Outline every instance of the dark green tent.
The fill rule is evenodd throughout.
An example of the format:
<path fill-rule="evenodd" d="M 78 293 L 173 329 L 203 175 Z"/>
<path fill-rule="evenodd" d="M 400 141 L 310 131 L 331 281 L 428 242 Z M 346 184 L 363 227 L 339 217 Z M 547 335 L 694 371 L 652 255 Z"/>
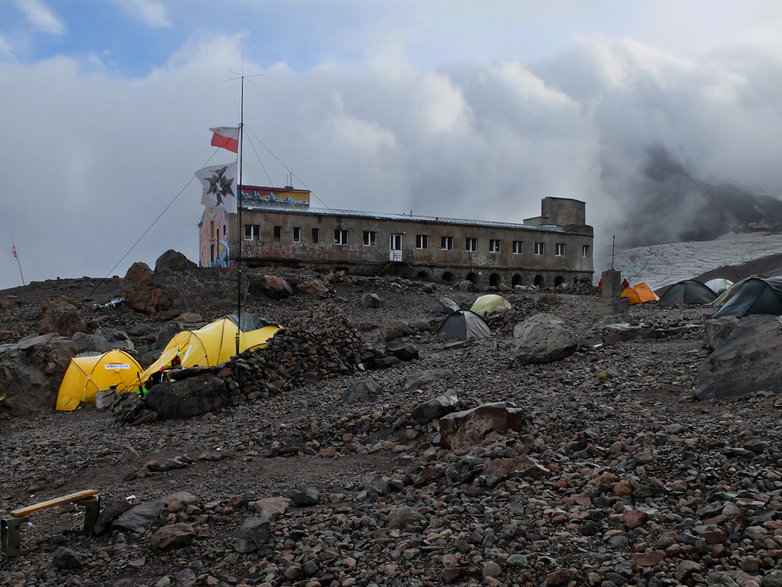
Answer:
<path fill-rule="evenodd" d="M 657 306 L 670 307 L 684 305 L 703 305 L 711 303 L 717 298 L 717 294 L 707 286 L 701 282 L 696 280 L 683 280 L 669 287 L 657 302 Z"/>
<path fill-rule="evenodd" d="M 711 318 L 716 318 L 726 316 L 744 316 L 752 314 L 759 314 L 782 315 L 782 275 L 766 278 L 751 278 L 742 283 L 732 296 Z"/>
<path fill-rule="evenodd" d="M 437 338 L 443 340 L 466 340 L 469 338 L 483 338 L 491 336 L 491 332 L 488 326 L 478 314 L 468 310 L 460 310 L 453 312 L 444 319 L 439 328 L 437 334 Z"/>

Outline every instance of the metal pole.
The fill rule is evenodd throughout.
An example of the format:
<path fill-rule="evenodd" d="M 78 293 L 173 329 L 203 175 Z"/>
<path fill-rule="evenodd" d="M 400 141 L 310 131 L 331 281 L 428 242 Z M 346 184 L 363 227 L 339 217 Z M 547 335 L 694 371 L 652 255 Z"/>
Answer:
<path fill-rule="evenodd" d="M 241 79 L 241 98 L 240 102 L 239 147 L 238 157 L 239 171 L 239 179 L 237 187 L 238 226 L 237 231 L 237 238 L 238 242 L 237 251 L 237 331 L 235 345 L 236 343 L 236 354 L 240 354 L 241 316 L 242 276 L 242 244 L 243 236 L 242 232 L 243 228 L 242 223 L 242 182 L 243 180 L 242 171 L 243 131 L 243 105 L 244 77 L 242 74 Z"/>
<path fill-rule="evenodd" d="M 24 287 L 26 285 L 25 280 L 23 274 L 22 268 L 15 245 L 14 240 L 13 242 L 13 238 L 11 235 L 12 249 L 13 255 L 15 258 L 19 267 L 22 284 Z"/>
<path fill-rule="evenodd" d="M 615 246 L 615 235 L 612 235 L 612 245 L 611 266 L 611 270 L 614 270 L 614 266 Z"/>

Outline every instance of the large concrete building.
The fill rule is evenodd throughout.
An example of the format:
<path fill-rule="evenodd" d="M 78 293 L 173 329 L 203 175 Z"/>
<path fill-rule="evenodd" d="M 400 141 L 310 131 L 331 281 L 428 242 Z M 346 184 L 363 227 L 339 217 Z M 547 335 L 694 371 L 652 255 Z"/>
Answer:
<path fill-rule="evenodd" d="M 311 208 L 309 191 L 290 188 L 242 186 L 242 227 L 238 226 L 239 214 L 226 214 L 222 209 L 206 208 L 200 224 L 200 266 L 228 266 L 237 260 L 241 235 L 241 259 L 248 266 L 294 266 L 325 270 L 343 270 L 353 274 L 376 275 L 393 273 L 413 278 L 450 282 L 466 279 L 481 285 L 536 285 L 544 287 L 593 279 L 593 228 L 586 223 L 584 202 L 567 198 L 543 197 L 541 216 L 526 219 L 521 223 L 484 221 L 438 217 Z"/>

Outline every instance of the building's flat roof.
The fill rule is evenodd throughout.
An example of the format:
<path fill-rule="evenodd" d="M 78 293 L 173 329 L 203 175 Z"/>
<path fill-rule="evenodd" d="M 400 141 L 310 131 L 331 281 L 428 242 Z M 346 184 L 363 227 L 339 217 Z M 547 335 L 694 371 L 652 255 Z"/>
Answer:
<path fill-rule="evenodd" d="M 554 225 L 532 225 L 528 224 L 453 218 L 440 216 L 428 216 L 397 214 L 323 208 L 313 208 L 304 206 L 277 204 L 271 204 L 255 201 L 241 200 L 242 209 L 250 211 L 280 212 L 307 215 L 334 216 L 383 220 L 388 220 L 452 224 L 509 229 L 520 229 L 540 231 L 565 232 L 562 227 Z"/>

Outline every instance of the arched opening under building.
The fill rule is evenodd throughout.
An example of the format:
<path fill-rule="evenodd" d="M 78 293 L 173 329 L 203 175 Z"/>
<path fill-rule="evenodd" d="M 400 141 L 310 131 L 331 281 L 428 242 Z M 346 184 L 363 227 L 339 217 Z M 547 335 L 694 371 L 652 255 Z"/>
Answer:
<path fill-rule="evenodd" d="M 473 272 L 471 272 L 466 275 L 465 279 L 475 284 L 478 278 L 477 274 Z"/>
<path fill-rule="evenodd" d="M 534 281 L 533 282 L 534 286 L 542 288 L 543 286 L 544 288 L 544 279 L 542 275 L 539 274 L 534 277 Z"/>
<path fill-rule="evenodd" d="M 416 276 L 417 279 L 422 280 L 427 280 L 429 277 L 429 273 L 426 271 L 419 271 Z"/>
<path fill-rule="evenodd" d="M 441 278 L 443 282 L 449 283 L 453 282 L 454 278 L 453 274 L 451 272 L 447 271 L 442 274 Z"/>
<path fill-rule="evenodd" d="M 519 285 L 523 285 L 523 279 L 521 274 L 514 274 L 512 278 L 512 285 L 515 286 Z"/>
<path fill-rule="evenodd" d="M 495 287 L 499 287 L 502 281 L 500 274 L 496 273 L 494 273 L 490 275 L 489 284 L 490 286 Z"/>
<path fill-rule="evenodd" d="M 559 275 L 555 278 L 555 287 L 557 287 L 564 283 L 565 280 L 563 276 Z"/>

